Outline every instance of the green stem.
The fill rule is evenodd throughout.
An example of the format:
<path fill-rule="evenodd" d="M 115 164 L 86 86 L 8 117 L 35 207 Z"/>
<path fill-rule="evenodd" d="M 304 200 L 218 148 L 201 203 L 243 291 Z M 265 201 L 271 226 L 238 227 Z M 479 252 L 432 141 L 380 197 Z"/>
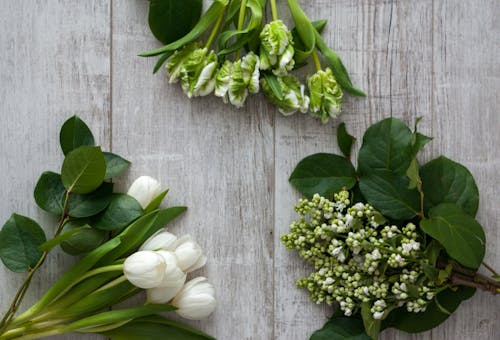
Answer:
<path fill-rule="evenodd" d="M 127 280 L 127 278 L 123 275 L 103 286 L 94 292 L 95 293 L 111 288 Z"/>
<path fill-rule="evenodd" d="M 220 15 L 217 20 L 213 28 L 206 44 L 205 47 L 208 48 L 211 46 L 218 32 L 222 21 L 224 17 L 225 11 L 224 9 Z"/>
<path fill-rule="evenodd" d="M 312 55 L 313 60 L 317 71 L 320 71 L 322 68 L 320 60 L 318 54 L 316 50 L 313 50 Z"/>
<path fill-rule="evenodd" d="M 270 1 L 271 5 L 272 15 L 274 21 L 278 20 L 278 14 L 277 9 L 276 0 L 272 0 Z"/>
<path fill-rule="evenodd" d="M 240 5 L 240 9 L 238 21 L 238 25 L 237 29 L 238 31 L 242 30 L 244 24 L 246 12 L 246 6 L 247 0 L 242 0 Z M 235 58 L 236 60 L 240 58 L 240 50 L 236 51 L 236 56 Z"/>

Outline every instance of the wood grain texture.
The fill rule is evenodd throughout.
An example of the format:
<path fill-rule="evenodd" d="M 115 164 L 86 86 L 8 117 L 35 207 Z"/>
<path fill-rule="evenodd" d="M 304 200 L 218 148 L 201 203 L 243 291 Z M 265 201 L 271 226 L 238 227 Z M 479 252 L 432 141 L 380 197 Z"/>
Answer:
<path fill-rule="evenodd" d="M 5 221 L 13 210 L 42 222 L 49 235 L 54 221 L 33 205 L 32 190 L 40 173 L 48 169 L 57 171 L 62 159 L 57 142 L 59 126 L 75 112 L 87 121 L 103 146 L 133 161 L 132 169 L 116 183 L 124 191 L 136 176 L 146 174 L 157 177 L 170 189 L 167 205 L 189 205 L 188 213 L 170 226 L 176 234 L 191 233 L 206 250 L 209 260 L 207 266 L 194 274 L 207 276 L 216 286 L 219 305 L 214 315 L 204 321 L 190 323 L 221 339 L 265 339 L 304 340 L 325 322 L 332 310 L 310 303 L 306 292 L 295 287 L 295 280 L 311 271 L 307 264 L 282 246 L 279 240 L 295 217 L 293 206 L 299 196 L 288 182 L 288 177 L 299 160 L 315 151 L 338 152 L 335 139 L 336 120 L 324 126 L 307 115 L 284 117 L 261 96 L 250 97 L 244 110 L 237 110 L 212 97 L 188 101 L 178 85 L 170 85 L 163 71 L 153 77 L 151 73 L 155 60 L 135 57 L 138 52 L 158 46 L 147 26 L 147 0 L 118 1 L 106 0 L 69 1 L 55 0 L 22 1 L 0 0 L 0 116 L 2 120 L 0 127 L 0 184 L 6 198 L 0 207 L 0 220 Z M 500 210 L 497 203 L 499 163 L 500 51 L 500 3 L 496 0 L 313 0 L 300 0 L 305 12 L 313 19 L 328 18 L 325 40 L 340 54 L 350 73 L 354 84 L 369 93 L 365 100 L 346 96 L 342 120 L 359 140 L 369 125 L 387 116 L 402 118 L 411 125 L 417 117 L 424 117 L 419 130 L 436 138 L 424 150 L 422 163 L 442 154 L 466 165 L 476 178 L 481 194 L 478 219 L 485 228 L 488 241 L 486 261 L 500 268 Z M 494 339 L 500 335 L 500 301 L 479 292 L 437 329 L 419 335 L 409 335 L 391 330 L 383 333 L 381 339 Z M 37 276 L 23 306 L 33 303 L 73 261 L 57 250 L 49 258 Z M 0 314 L 4 311 L 23 277 L 0 266 Z M 289 20 L 285 1 L 278 1 L 280 15 Z M 141 296 L 124 305 L 141 303 L 145 297 Z M 97 338 L 92 336 L 70 335 L 62 338 Z"/>

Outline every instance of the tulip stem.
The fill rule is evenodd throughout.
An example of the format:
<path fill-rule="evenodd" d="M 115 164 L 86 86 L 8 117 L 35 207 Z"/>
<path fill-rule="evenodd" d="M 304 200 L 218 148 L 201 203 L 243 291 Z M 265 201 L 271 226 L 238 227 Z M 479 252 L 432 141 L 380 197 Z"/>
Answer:
<path fill-rule="evenodd" d="M 313 60 L 317 71 L 320 71 L 322 68 L 320 60 L 318 54 L 316 50 L 313 50 L 312 55 Z"/>
<path fill-rule="evenodd" d="M 270 1 L 271 5 L 272 15 L 274 21 L 278 20 L 278 14 L 277 9 L 276 0 L 272 0 Z"/>
<path fill-rule="evenodd" d="M 246 6 L 247 0 L 242 0 L 240 6 L 240 10 L 239 14 L 237 30 L 240 31 L 243 29 L 244 22 L 245 20 L 246 10 Z M 235 58 L 236 60 L 240 58 L 240 50 L 236 51 L 236 56 Z"/>
<path fill-rule="evenodd" d="M 225 9 L 220 15 L 215 24 L 213 28 L 205 46 L 207 48 L 209 48 L 212 44 L 218 32 L 222 21 L 224 17 L 225 11 Z"/>
<path fill-rule="evenodd" d="M 111 288 L 123 282 L 127 281 L 127 278 L 123 275 L 101 287 L 94 292 L 95 293 Z"/>

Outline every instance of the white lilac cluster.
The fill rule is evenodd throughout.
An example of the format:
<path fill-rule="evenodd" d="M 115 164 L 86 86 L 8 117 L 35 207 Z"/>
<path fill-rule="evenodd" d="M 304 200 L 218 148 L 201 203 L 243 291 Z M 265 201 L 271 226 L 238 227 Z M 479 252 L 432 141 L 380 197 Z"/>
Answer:
<path fill-rule="evenodd" d="M 386 219 L 370 205 L 362 203 L 351 204 L 348 192 L 344 190 L 334 195 L 333 202 L 316 194 L 311 200 L 301 199 L 295 209 L 300 215 L 299 219 L 290 225 L 290 234 L 283 235 L 281 239 L 287 249 L 296 249 L 300 255 L 313 265 L 316 271 L 308 276 L 297 281 L 297 286 L 308 289 L 311 299 L 317 303 L 325 302 L 330 305 L 337 301 L 345 315 L 349 316 L 358 311 L 362 304 L 369 303 L 374 319 L 384 319 L 389 311 L 396 307 L 405 306 L 409 312 L 420 312 L 424 311 L 439 289 L 435 284 L 427 279 L 422 267 L 427 261 L 424 256 L 423 241 L 412 222 L 402 227 L 387 224 Z"/>

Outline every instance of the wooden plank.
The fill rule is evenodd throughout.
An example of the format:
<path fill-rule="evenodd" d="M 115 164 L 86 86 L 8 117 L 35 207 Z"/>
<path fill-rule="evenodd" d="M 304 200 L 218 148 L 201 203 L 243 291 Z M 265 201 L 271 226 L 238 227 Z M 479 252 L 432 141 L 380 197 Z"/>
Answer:
<path fill-rule="evenodd" d="M 0 183 L 3 199 L 0 208 L 0 221 L 5 222 L 13 211 L 28 216 L 40 222 L 49 236 L 54 232 L 54 219 L 36 207 L 32 193 L 39 176 L 45 170 L 59 171 L 62 160 L 62 153 L 59 147 L 59 129 L 63 122 L 73 114 L 78 114 L 90 125 L 98 142 L 109 149 L 109 77 L 110 73 L 109 24 L 110 15 L 108 1 L 59 1 L 1 1 L 0 38 L 0 116 L 2 120 L 0 127 L 0 153 L 2 157 L 0 164 Z M 34 303 L 75 260 L 57 249 L 50 254 L 46 262 L 36 275 L 23 303 L 21 310 Z M 25 275 L 12 273 L 0 264 L 0 315 L 5 312 Z M 74 339 L 74 335 L 67 335 L 59 339 Z M 96 339 L 96 336 L 80 336 L 79 338 Z"/>
<path fill-rule="evenodd" d="M 179 84 L 170 85 L 164 71 L 156 75 L 151 74 L 155 60 L 135 57 L 137 53 L 160 45 L 152 38 L 147 23 L 147 1 L 114 1 L 113 6 L 113 89 L 112 93 L 113 117 L 113 150 L 128 157 L 133 163 L 128 177 L 119 182 L 124 188 L 137 176 L 145 174 L 160 178 L 163 184 L 171 189 L 167 201 L 169 205 L 184 204 L 189 206 L 188 214 L 171 225 L 171 230 L 177 234 L 191 233 L 200 243 L 208 256 L 207 266 L 194 275 L 205 275 L 215 285 L 219 307 L 211 317 L 203 321 L 191 323 L 219 339 L 272 339 L 273 278 L 272 267 L 273 243 L 270 234 L 273 229 L 273 188 L 274 184 L 273 149 L 273 114 L 268 114 L 267 107 L 261 99 L 249 98 L 245 109 L 237 110 L 212 96 L 190 100 L 182 93 Z"/>

